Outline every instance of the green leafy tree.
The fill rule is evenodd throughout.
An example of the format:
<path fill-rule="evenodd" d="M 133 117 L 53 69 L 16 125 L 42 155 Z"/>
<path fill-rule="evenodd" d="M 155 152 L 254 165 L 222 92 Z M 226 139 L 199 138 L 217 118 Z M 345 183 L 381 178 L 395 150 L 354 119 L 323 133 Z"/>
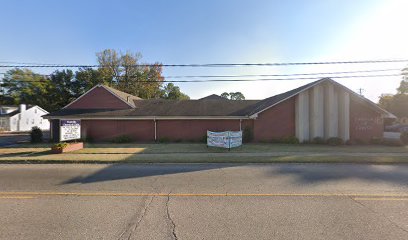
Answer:
<path fill-rule="evenodd" d="M 154 98 L 159 98 L 162 93 L 162 87 L 164 78 L 162 75 L 162 66 L 159 62 L 148 66 L 144 66 L 140 62 L 142 55 L 139 53 L 125 52 L 127 53 L 118 53 L 116 50 L 108 49 L 101 52 L 97 53 L 97 59 L 100 66 L 99 70 L 101 74 L 103 81 L 111 86 L 128 93 L 145 99 Z"/>
<path fill-rule="evenodd" d="M 82 94 L 83 92 L 79 82 L 76 78 L 76 74 L 71 70 L 64 70 L 60 71 L 58 70 L 51 74 L 50 79 L 53 87 L 51 93 L 50 91 L 49 96 L 55 104 L 52 106 L 52 110 L 61 108 L 74 100 Z"/>
<path fill-rule="evenodd" d="M 163 89 L 163 94 L 162 98 L 176 100 L 188 100 L 190 99 L 189 96 L 181 92 L 179 87 L 174 85 L 173 83 L 168 83 Z"/>
<path fill-rule="evenodd" d="M 225 92 L 220 95 L 220 96 L 226 99 L 229 99 L 230 97 L 229 93 Z"/>
<path fill-rule="evenodd" d="M 245 100 L 245 96 L 240 92 L 231 92 L 230 95 L 230 99 L 233 100 Z"/>
<path fill-rule="evenodd" d="M 39 105 L 45 108 L 50 108 L 51 104 L 48 93 L 52 91 L 53 87 L 51 81 L 45 76 L 33 73 L 31 70 L 25 69 L 17 69 L 8 70 L 3 78 L 2 88 L 4 96 L 0 99 L 2 104 L 17 104 L 24 103 L 28 104 Z"/>
<path fill-rule="evenodd" d="M 78 83 L 77 88 L 78 93 L 80 93 L 80 95 L 84 93 L 93 87 L 98 84 L 105 84 L 109 85 L 108 83 L 104 81 L 101 71 L 99 69 L 85 68 L 80 68 L 75 74 L 75 78 Z"/>
<path fill-rule="evenodd" d="M 232 100 L 245 100 L 245 96 L 240 92 L 231 92 L 229 93 L 225 92 L 220 95 L 220 96 L 227 99 Z"/>
<path fill-rule="evenodd" d="M 141 54 L 128 52 L 124 53 L 118 53 L 114 50 L 108 49 L 96 54 L 100 66 L 98 69 L 88 68 L 81 68 L 74 73 L 72 70 L 57 70 L 48 76 L 34 73 L 33 71 L 26 69 L 14 69 L 7 71 L 2 80 L 1 86 L 0 104 L 5 104 L 9 105 L 22 103 L 38 105 L 49 111 L 54 111 L 63 107 L 93 87 L 98 84 L 105 84 L 145 99 L 154 98 L 181 99 L 190 99 L 187 95 L 181 92 L 179 87 L 172 84 L 163 85 L 162 65 L 158 63 L 146 66 L 142 66 L 139 62 L 141 58 Z"/>
<path fill-rule="evenodd" d="M 379 101 L 379 106 L 394 114 L 399 117 L 408 116 L 408 68 L 406 68 L 402 70 L 403 79 L 400 83 L 400 85 L 397 89 L 397 94 L 394 95 L 386 94 L 381 95 Z"/>

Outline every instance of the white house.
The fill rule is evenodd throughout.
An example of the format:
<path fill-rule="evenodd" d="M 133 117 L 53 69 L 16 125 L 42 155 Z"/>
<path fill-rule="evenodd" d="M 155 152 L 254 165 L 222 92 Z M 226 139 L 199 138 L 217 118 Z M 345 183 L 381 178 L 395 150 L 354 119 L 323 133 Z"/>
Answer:
<path fill-rule="evenodd" d="M 13 132 L 26 131 L 30 131 L 32 127 L 36 126 L 43 130 L 49 130 L 50 125 L 48 120 L 41 117 L 49 113 L 47 111 L 38 106 L 28 106 L 28 108 L 26 104 L 21 104 L 18 106 L 0 106 L 0 131 L 9 131 Z"/>

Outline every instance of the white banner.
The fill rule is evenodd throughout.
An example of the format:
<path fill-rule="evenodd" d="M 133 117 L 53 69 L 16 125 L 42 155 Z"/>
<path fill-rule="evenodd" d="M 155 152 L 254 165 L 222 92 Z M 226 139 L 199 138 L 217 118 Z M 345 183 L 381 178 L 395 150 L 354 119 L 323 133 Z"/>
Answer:
<path fill-rule="evenodd" d="M 234 131 L 236 132 L 231 131 L 219 132 L 215 132 L 207 131 L 207 144 L 208 146 L 225 148 L 230 148 L 237 147 L 242 145 L 242 131 Z"/>
<path fill-rule="evenodd" d="M 60 141 L 64 141 L 71 140 L 80 139 L 81 137 L 81 120 L 60 120 Z"/>
<path fill-rule="evenodd" d="M 230 131 L 229 134 L 230 143 L 230 147 L 228 148 L 238 147 L 242 145 L 242 131 L 234 131 L 236 132 Z"/>

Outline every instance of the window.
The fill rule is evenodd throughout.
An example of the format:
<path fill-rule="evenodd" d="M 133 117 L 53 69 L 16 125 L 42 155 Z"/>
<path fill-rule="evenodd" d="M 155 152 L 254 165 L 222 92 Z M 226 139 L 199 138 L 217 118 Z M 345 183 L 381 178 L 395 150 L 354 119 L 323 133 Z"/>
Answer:
<path fill-rule="evenodd" d="M 35 119 L 33 118 L 31 122 L 33 125 L 35 123 Z"/>
<path fill-rule="evenodd" d="M 33 110 L 35 111 L 35 114 L 37 114 L 37 109 Z"/>

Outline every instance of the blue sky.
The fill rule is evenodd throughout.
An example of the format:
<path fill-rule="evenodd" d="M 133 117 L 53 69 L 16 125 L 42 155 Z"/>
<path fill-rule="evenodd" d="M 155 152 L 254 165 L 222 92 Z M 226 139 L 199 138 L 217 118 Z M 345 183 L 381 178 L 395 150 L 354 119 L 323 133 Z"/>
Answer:
<path fill-rule="evenodd" d="M 401 58 L 408 58 L 408 51 L 406 45 L 408 38 L 407 33 L 403 32 L 408 18 L 405 11 L 408 5 L 406 0 L 359 0 L 285 1 L 261 0 L 245 1 L 239 0 L 167 1 L 163 0 L 147 1 L 46 1 L 38 1 L 0 0 L 0 31 L 0 61 L 30 62 L 72 64 L 96 64 L 95 53 L 107 48 L 111 48 L 124 51 L 128 50 L 142 52 L 144 62 L 159 62 L 171 64 L 187 63 L 296 62 Z M 164 68 L 164 75 L 261 74 L 276 74 L 394 68 L 402 68 L 404 64 L 382 65 L 271 67 L 207 68 Z M 250 99 L 264 98 L 309 82 L 307 80 L 244 83 L 189 83 L 179 84 L 182 90 L 193 98 L 198 98 L 213 93 L 219 94 L 225 91 L 241 91 Z M 353 79 L 344 79 L 338 81 L 353 90 L 361 87 L 365 89 L 364 95 L 376 102 L 380 93 L 394 93 L 401 77 L 388 77 L 387 78 Z M 49 68 L 36 71 L 49 72 Z"/>

